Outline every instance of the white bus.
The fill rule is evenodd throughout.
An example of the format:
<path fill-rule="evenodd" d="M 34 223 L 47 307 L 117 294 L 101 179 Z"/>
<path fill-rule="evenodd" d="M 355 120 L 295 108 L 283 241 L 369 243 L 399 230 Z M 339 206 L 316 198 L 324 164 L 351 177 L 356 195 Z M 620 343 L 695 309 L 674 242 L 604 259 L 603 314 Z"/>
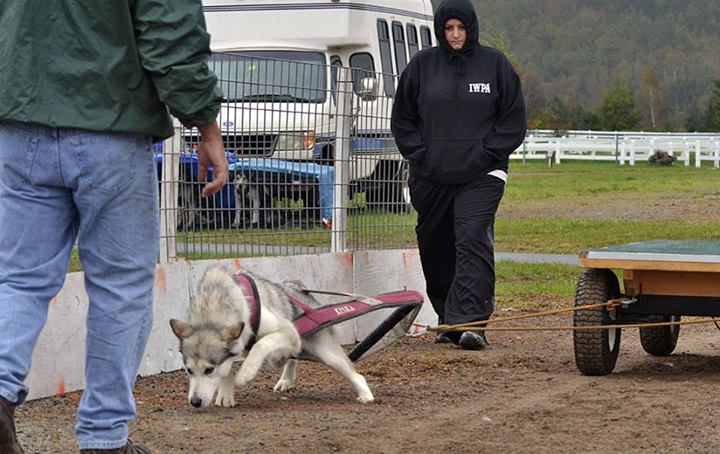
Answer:
<path fill-rule="evenodd" d="M 389 201 L 407 199 L 400 184 L 404 167 L 390 135 L 390 114 L 397 78 L 415 53 L 434 44 L 431 0 L 309 0 L 204 0 L 203 4 L 212 47 L 211 69 L 217 73 L 226 98 L 219 119 L 228 150 L 242 157 L 260 157 L 296 162 L 332 163 L 334 158 L 337 70 L 340 66 L 353 68 L 354 114 L 350 149 L 352 158 L 350 178 L 356 190 L 366 192 L 368 203 L 376 202 L 380 205 Z"/>

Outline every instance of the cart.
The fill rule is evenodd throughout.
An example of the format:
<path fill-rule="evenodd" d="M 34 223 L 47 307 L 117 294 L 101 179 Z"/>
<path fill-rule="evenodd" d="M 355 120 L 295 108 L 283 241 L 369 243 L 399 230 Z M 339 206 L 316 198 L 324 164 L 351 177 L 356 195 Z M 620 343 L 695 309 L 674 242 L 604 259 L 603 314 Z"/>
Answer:
<path fill-rule="evenodd" d="M 646 323 L 679 322 L 682 316 L 720 316 L 720 241 L 647 241 L 584 251 L 580 255 L 580 264 L 585 268 L 577 281 L 575 306 L 596 305 L 600 307 L 576 310 L 574 314 L 574 327 L 597 325 L 621 326 L 616 328 L 574 331 L 574 351 L 577 368 L 585 375 L 603 375 L 611 373 L 617 361 L 623 325 Z M 680 331 L 680 324 L 673 325 L 639 328 L 642 347 L 648 354 L 667 357 L 675 349 Z M 618 300 L 616 304 L 601 306 L 611 300 Z M 622 277 L 624 292 L 620 287 L 618 275 Z"/>

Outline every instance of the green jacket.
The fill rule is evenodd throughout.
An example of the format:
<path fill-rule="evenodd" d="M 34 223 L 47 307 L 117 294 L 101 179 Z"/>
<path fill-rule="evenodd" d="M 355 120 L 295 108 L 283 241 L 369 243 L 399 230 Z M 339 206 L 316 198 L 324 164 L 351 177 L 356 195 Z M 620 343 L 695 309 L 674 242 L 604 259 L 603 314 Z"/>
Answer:
<path fill-rule="evenodd" d="M 215 121 L 222 98 L 216 77 L 207 67 L 210 38 L 206 28 L 200 0 L 0 0 L 0 119 L 41 124 L 46 126 L 117 132 L 141 133 L 164 138 L 173 135 L 168 111 L 186 126 L 197 126 Z"/>

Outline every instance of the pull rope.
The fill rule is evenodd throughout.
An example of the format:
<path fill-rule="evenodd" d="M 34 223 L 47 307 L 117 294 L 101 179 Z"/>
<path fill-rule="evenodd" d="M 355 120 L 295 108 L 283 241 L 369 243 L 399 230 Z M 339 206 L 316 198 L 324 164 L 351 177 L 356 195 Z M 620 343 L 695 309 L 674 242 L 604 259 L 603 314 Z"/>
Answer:
<path fill-rule="evenodd" d="M 502 327 L 489 327 L 490 324 L 554 315 L 583 310 L 589 310 L 604 307 L 611 309 L 624 304 L 630 304 L 636 300 L 626 300 L 612 299 L 607 302 L 546 311 L 536 313 L 505 317 L 453 325 L 446 324 L 433 326 L 414 324 L 431 332 L 460 331 L 579 331 L 632 328 L 648 328 L 713 323 L 720 329 L 717 318 L 706 318 L 698 320 L 686 320 L 665 322 L 603 325 L 569 326 L 527 327 L 514 326 Z"/>
<path fill-rule="evenodd" d="M 462 324 L 448 325 L 427 326 L 428 331 L 434 331 L 467 330 L 474 327 L 484 327 L 491 323 L 500 323 L 510 321 L 539 317 L 554 315 L 581 310 L 588 310 L 603 307 L 607 307 L 610 309 L 619 305 L 624 304 L 622 300 L 613 299 L 604 303 L 600 303 L 546 311 L 536 313 L 505 317 L 466 323 Z"/>
<path fill-rule="evenodd" d="M 646 328 L 661 327 L 679 325 L 688 325 L 712 323 L 717 323 L 717 319 L 712 318 L 708 319 L 692 320 L 685 321 L 667 322 L 647 323 L 625 324 L 601 325 L 575 326 L 560 326 L 538 327 L 520 327 L 516 326 L 504 327 L 472 327 L 462 329 L 465 331 L 582 331 L 612 329 L 637 328 Z"/>

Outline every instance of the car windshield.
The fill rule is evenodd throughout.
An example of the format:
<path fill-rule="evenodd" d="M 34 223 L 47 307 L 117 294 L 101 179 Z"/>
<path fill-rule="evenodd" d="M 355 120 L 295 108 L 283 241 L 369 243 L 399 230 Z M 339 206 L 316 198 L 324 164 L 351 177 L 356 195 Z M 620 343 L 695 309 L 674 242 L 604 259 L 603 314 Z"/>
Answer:
<path fill-rule="evenodd" d="M 243 51 L 245 52 L 221 53 L 213 54 L 209 63 L 210 68 L 217 76 L 226 101 L 233 102 L 287 102 L 320 103 L 326 101 L 326 76 L 325 55 L 319 52 L 289 51 Z"/>

